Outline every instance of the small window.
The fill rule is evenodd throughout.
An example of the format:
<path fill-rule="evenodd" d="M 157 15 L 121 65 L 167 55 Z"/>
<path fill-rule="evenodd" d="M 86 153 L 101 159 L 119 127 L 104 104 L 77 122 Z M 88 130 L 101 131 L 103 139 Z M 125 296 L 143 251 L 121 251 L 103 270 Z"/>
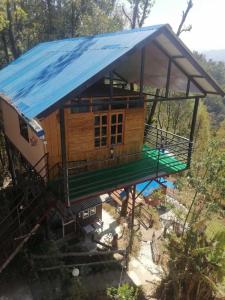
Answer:
<path fill-rule="evenodd" d="M 144 107 L 144 99 L 142 98 L 143 99 L 139 98 L 130 98 L 129 101 L 129 108 L 139 108 Z"/>
<path fill-rule="evenodd" d="M 73 102 L 72 100 L 71 104 L 73 104 L 73 103 L 77 105 L 71 108 L 71 113 L 81 113 L 88 112 L 90 111 L 89 100 L 87 99 L 83 99 L 78 102 L 80 103 L 76 102 Z M 80 105 L 80 106 L 78 105 L 79 103 Z"/>
<path fill-rule="evenodd" d="M 126 101 L 126 99 L 122 98 L 116 98 L 118 99 L 113 99 L 111 106 L 112 111 L 114 109 L 123 109 L 127 107 L 127 103 L 125 102 L 121 103 L 122 101 Z"/>
<path fill-rule="evenodd" d="M 97 214 L 96 213 L 96 207 L 93 207 L 89 209 L 89 212 L 90 216 Z"/>
<path fill-rule="evenodd" d="M 94 134 L 95 146 L 96 148 L 106 146 L 107 144 L 107 122 L 108 118 L 107 115 L 96 115 L 94 118 Z"/>
<path fill-rule="evenodd" d="M 93 99 L 93 110 L 94 112 L 103 111 L 108 111 L 109 109 L 109 105 L 107 100 L 105 99 Z"/>
<path fill-rule="evenodd" d="M 111 122 L 110 133 L 111 137 L 110 142 L 111 140 L 111 145 L 122 144 L 123 142 L 123 122 L 124 118 L 123 113 L 116 113 L 111 115 Z"/>
<path fill-rule="evenodd" d="M 83 211 L 83 219 L 85 219 L 89 217 L 89 209 L 87 209 Z"/>
<path fill-rule="evenodd" d="M 29 137 L 28 128 L 28 124 L 20 117 L 19 116 L 19 120 L 20 132 L 21 136 L 29 142 Z"/>

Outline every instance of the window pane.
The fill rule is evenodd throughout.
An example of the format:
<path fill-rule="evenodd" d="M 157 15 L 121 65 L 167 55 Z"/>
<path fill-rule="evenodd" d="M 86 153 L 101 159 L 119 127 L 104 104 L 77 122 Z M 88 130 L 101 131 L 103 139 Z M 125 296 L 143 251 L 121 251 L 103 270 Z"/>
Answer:
<path fill-rule="evenodd" d="M 121 144 L 122 142 L 122 135 L 118 135 L 117 138 L 117 144 Z"/>
<path fill-rule="evenodd" d="M 100 116 L 95 116 L 95 123 L 93 124 L 97 125 L 100 125 Z"/>
<path fill-rule="evenodd" d="M 111 134 L 116 134 L 116 125 L 112 126 L 111 127 Z"/>
<path fill-rule="evenodd" d="M 119 99 L 114 99 L 112 105 L 111 103 L 111 108 L 114 109 L 121 109 L 126 108 L 127 105 L 126 100 L 127 99 L 120 98 L 122 99 L 117 98 Z M 119 103 L 117 102 L 122 102 L 120 101 L 126 101 L 123 103 Z"/>
<path fill-rule="evenodd" d="M 129 108 L 133 108 L 144 107 L 144 103 L 143 99 L 137 98 L 131 98 L 129 101 Z"/>
<path fill-rule="evenodd" d="M 100 129 L 101 128 L 97 127 L 95 129 L 95 137 L 99 137 L 100 135 Z"/>
<path fill-rule="evenodd" d="M 118 123 L 122 123 L 123 121 L 123 114 L 119 114 L 118 117 Z"/>
<path fill-rule="evenodd" d="M 89 209 L 90 216 L 94 215 L 95 213 L 96 215 L 96 207 L 93 207 Z"/>
<path fill-rule="evenodd" d="M 107 117 L 108 116 L 104 115 L 102 117 L 102 125 L 106 125 L 107 123 Z"/>
<path fill-rule="evenodd" d="M 77 106 L 71 108 L 71 113 L 87 112 L 89 112 L 89 101 L 88 99 L 84 100 L 85 99 L 81 100 L 80 100 Z M 81 104 L 81 106 L 78 105 Z M 72 103 L 73 105 L 73 102 Z"/>
<path fill-rule="evenodd" d="M 83 219 L 90 217 L 89 216 L 89 209 L 85 210 L 83 212 Z"/>
<path fill-rule="evenodd" d="M 111 116 L 111 123 L 114 124 L 116 123 L 116 114 L 115 114 Z"/>
<path fill-rule="evenodd" d="M 115 136 L 111 136 L 111 145 L 114 145 L 116 142 Z"/>
<path fill-rule="evenodd" d="M 107 142 L 107 138 L 105 137 L 104 136 L 101 140 L 101 146 L 106 146 Z"/>
<path fill-rule="evenodd" d="M 99 147 L 100 145 L 100 139 L 95 139 L 95 147 Z"/>
<path fill-rule="evenodd" d="M 29 138 L 28 127 L 27 123 L 20 117 L 19 117 L 20 133 L 23 137 L 25 139 L 29 142 Z"/>
<path fill-rule="evenodd" d="M 107 127 L 102 127 L 102 134 L 103 136 L 107 135 Z"/>
<path fill-rule="evenodd" d="M 107 103 L 108 101 L 104 99 L 104 100 L 95 99 L 95 101 L 93 98 L 93 105 L 94 103 L 93 110 L 94 111 L 107 111 L 108 109 L 108 103 Z"/>
<path fill-rule="evenodd" d="M 118 133 L 122 133 L 122 125 L 118 125 Z"/>

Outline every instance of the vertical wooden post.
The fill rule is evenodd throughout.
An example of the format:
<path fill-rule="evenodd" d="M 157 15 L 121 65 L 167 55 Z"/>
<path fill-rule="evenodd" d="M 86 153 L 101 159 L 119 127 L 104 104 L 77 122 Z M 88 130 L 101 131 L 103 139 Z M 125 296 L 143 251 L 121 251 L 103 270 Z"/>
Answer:
<path fill-rule="evenodd" d="M 126 199 L 122 201 L 121 211 L 120 216 L 125 217 L 126 217 L 127 213 L 128 204 L 129 198 L 130 187 L 125 187 L 124 189 L 126 193 Z"/>
<path fill-rule="evenodd" d="M 155 113 L 156 108 L 158 101 L 158 100 L 160 89 L 156 89 L 156 91 L 154 99 L 151 110 L 147 123 L 147 124 L 151 125 L 153 121 L 153 117 Z"/>
<path fill-rule="evenodd" d="M 191 159 L 193 147 L 194 136 L 196 123 L 197 117 L 197 115 L 199 103 L 200 98 L 198 96 L 194 98 L 196 99 L 195 100 L 194 107 L 192 118 L 191 128 L 189 140 L 189 144 L 188 155 L 187 167 L 190 167 L 191 161 Z"/>
<path fill-rule="evenodd" d="M 16 175 L 13 159 L 12 149 L 11 148 L 10 143 L 5 135 L 4 136 L 5 142 L 5 146 L 8 159 L 9 170 L 11 174 L 12 180 L 13 185 L 15 186 L 17 183 Z"/>
<path fill-rule="evenodd" d="M 68 207 L 70 206 L 69 196 L 68 179 L 68 173 L 67 160 L 66 143 L 65 124 L 64 108 L 61 108 L 60 111 L 60 128 L 61 146 L 61 157 L 63 173 L 63 199 Z"/>
<path fill-rule="evenodd" d="M 143 91 L 144 79 L 144 74 L 145 58 L 145 47 L 143 47 L 141 51 L 141 61 L 140 76 L 140 97 L 144 96 L 143 95 Z"/>
<path fill-rule="evenodd" d="M 191 84 L 190 78 L 188 78 L 186 92 L 186 97 L 190 96 L 189 95 L 190 87 L 190 82 Z"/>
<path fill-rule="evenodd" d="M 169 57 L 168 65 L 167 76 L 166 84 L 166 88 L 165 97 L 168 98 L 169 94 L 170 83 L 171 71 L 172 61 Z"/>
<path fill-rule="evenodd" d="M 132 191 L 132 211 L 131 215 L 130 230 L 130 236 L 128 248 L 126 260 L 126 267 L 128 267 L 129 259 L 129 257 L 132 251 L 133 242 L 134 238 L 134 229 L 133 231 L 134 223 L 134 218 L 135 208 L 136 192 L 136 185 L 134 185 Z"/>

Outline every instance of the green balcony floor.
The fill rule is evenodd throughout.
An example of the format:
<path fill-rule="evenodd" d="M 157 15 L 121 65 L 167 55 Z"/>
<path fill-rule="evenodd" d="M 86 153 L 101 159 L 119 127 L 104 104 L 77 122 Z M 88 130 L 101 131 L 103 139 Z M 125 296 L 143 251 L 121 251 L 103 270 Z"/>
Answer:
<path fill-rule="evenodd" d="M 109 191 L 137 182 L 142 182 L 148 179 L 156 177 L 157 163 L 158 165 L 158 175 L 163 176 L 178 172 L 186 169 L 187 165 L 180 161 L 170 154 L 165 154 L 160 153 L 160 159 L 158 164 L 158 150 L 152 149 L 145 145 L 144 144 L 142 157 L 138 160 L 127 163 L 114 167 L 101 169 L 94 171 L 85 172 L 78 175 L 70 176 L 69 179 L 69 196 L 70 200 L 74 200 L 78 198 L 82 198 L 86 196 L 95 195 L 105 192 Z"/>

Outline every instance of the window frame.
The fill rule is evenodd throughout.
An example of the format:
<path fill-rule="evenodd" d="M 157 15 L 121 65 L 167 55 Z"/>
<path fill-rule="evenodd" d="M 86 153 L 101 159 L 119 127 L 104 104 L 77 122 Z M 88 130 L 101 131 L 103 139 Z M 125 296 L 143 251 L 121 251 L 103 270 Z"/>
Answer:
<path fill-rule="evenodd" d="M 82 219 L 86 219 L 90 217 L 89 208 L 82 211 Z"/>
<path fill-rule="evenodd" d="M 30 143 L 29 134 L 29 126 L 27 122 L 19 115 L 18 116 L 19 121 L 19 125 L 20 135 L 29 143 Z"/>
<path fill-rule="evenodd" d="M 124 144 L 124 140 L 125 122 L 125 112 L 121 111 L 115 111 L 110 113 L 110 133 L 109 142 L 110 146 L 119 146 Z M 116 130 L 115 134 L 112 134 L 111 129 L 112 131 L 112 126 L 116 126 Z M 116 122 L 114 123 L 112 123 L 112 115 L 116 115 Z M 118 133 L 118 128 L 121 124 L 122 128 L 122 133 Z M 116 137 L 115 138 L 115 144 L 112 144 L 111 139 L 112 141 L 112 136 Z M 122 141 L 120 142 L 122 143 L 118 143 L 118 136 L 121 136 Z M 122 115 L 122 122 L 119 122 L 119 115 Z"/>
<path fill-rule="evenodd" d="M 89 210 L 89 216 L 97 215 L 96 214 L 96 206 L 92 207 L 90 207 Z"/>
<path fill-rule="evenodd" d="M 124 140 L 125 122 L 125 111 L 123 110 L 117 111 L 113 110 L 108 112 L 94 113 L 94 145 L 95 149 L 101 149 L 107 147 L 120 146 L 124 144 Z M 116 123 L 112 126 L 116 126 L 116 132 L 115 134 L 111 134 L 112 120 L 111 121 L 112 115 L 116 115 Z M 99 140 L 100 142 L 99 146 L 96 146 L 95 142 L 98 137 L 95 134 L 95 132 L 96 128 L 100 128 Z M 102 126 L 102 118 L 103 116 L 107 116 L 107 122 L 106 126 Z M 99 125 L 95 125 L 95 118 L 99 116 L 100 118 L 100 123 Z M 115 135 L 116 141 L 115 145 L 111 143 L 111 137 Z M 107 132 L 106 135 L 102 135 L 102 127 L 106 127 Z M 101 145 L 102 138 L 106 137 L 106 145 Z M 118 128 L 121 124 L 122 126 L 122 134 L 118 133 Z M 122 115 L 122 122 L 118 122 L 119 115 Z M 119 143 L 117 142 L 118 138 L 118 136 L 121 136 L 122 141 Z"/>
<path fill-rule="evenodd" d="M 94 146 L 96 149 L 103 148 L 107 147 L 108 143 L 108 135 L 109 129 L 108 122 L 109 114 L 104 112 L 102 113 L 94 114 L 94 142 Z M 95 121 L 96 117 L 99 117 L 100 119 L 99 125 L 97 124 L 95 124 Z M 105 115 L 106 117 L 106 124 L 104 124 L 102 123 L 102 119 Z M 102 145 L 102 139 L 105 138 L 106 138 L 106 144 L 104 145 Z M 95 133 L 97 128 L 99 128 L 99 134 L 97 137 Z M 106 128 L 106 134 L 102 134 L 102 129 L 105 128 Z M 99 139 L 99 146 L 96 146 L 96 140 Z"/>

